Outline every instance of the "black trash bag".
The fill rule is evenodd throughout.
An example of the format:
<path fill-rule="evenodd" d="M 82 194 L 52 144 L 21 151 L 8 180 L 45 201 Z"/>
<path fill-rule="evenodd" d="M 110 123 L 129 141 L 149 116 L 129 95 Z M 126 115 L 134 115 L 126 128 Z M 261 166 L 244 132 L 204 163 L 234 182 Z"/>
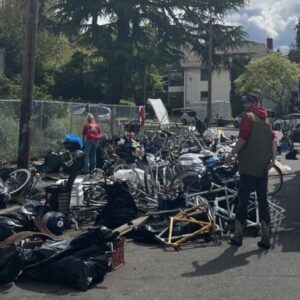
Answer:
<path fill-rule="evenodd" d="M 91 284 L 102 281 L 108 269 L 111 252 L 111 242 L 116 238 L 117 234 L 112 232 L 106 228 L 102 227 L 97 229 L 92 229 L 70 241 L 65 241 L 46 243 L 42 246 L 33 250 L 25 257 L 23 262 L 25 266 L 23 276 L 39 280 L 62 283 L 83 291 L 87 290 Z"/>
<path fill-rule="evenodd" d="M 5 214 L 0 215 L 0 217 L 2 216 L 10 219 L 16 223 L 17 224 L 21 226 L 20 229 L 22 226 L 22 230 L 31 230 L 35 227 L 34 226 L 33 220 L 31 216 L 23 212 L 19 211 L 14 211 L 16 212 L 12 212 Z M 18 227 L 19 229 L 19 226 Z"/>
<path fill-rule="evenodd" d="M 89 248 L 96 245 L 97 247 L 97 254 L 107 251 L 108 247 L 107 244 L 115 240 L 118 235 L 118 233 L 113 232 L 105 227 L 104 226 L 94 229 L 90 229 L 86 232 L 77 237 L 72 240 L 66 240 L 54 242 L 45 242 L 41 247 L 34 249 L 29 253 L 24 256 L 24 263 L 25 269 L 33 269 L 50 263 L 56 261 L 61 258 L 72 254 L 78 251 Z"/>
<path fill-rule="evenodd" d="M 20 272 L 22 268 L 22 265 L 19 252 L 20 252 L 19 248 L 15 246 L 8 246 L 6 247 L 0 248 L 0 284 L 6 284 L 12 282 L 16 279 Z"/>
<path fill-rule="evenodd" d="M 74 249 L 83 249 L 93 245 L 96 244 L 103 247 L 105 250 L 107 246 L 106 243 L 115 241 L 119 234 L 120 233 L 114 232 L 104 226 L 101 226 L 95 229 L 90 229 L 86 232 L 74 238 L 70 243 L 70 247 Z"/>
<path fill-rule="evenodd" d="M 50 282 L 54 282 L 67 285 L 75 288 L 81 291 L 85 291 L 94 283 L 102 282 L 105 275 L 108 270 L 108 258 L 106 254 L 99 255 L 95 255 L 96 250 L 95 248 L 95 252 L 90 256 L 86 257 L 81 256 L 80 253 L 62 258 L 49 264 L 36 269 L 36 270 L 24 273 L 24 275 L 28 276 L 33 279 Z"/>
<path fill-rule="evenodd" d="M 47 207 L 39 201 L 27 199 L 21 208 L 21 210 L 24 214 L 34 216 L 43 216 L 47 210 Z"/>
<path fill-rule="evenodd" d="M 2 241 L 9 237 L 10 236 L 18 232 L 25 230 L 23 224 L 23 220 L 18 219 L 17 215 L 16 218 L 13 219 L 9 217 L 2 215 L 0 217 L 0 241 Z"/>
<path fill-rule="evenodd" d="M 290 150 L 287 154 L 286 152 L 285 158 L 288 160 L 297 160 L 298 158 L 297 159 L 297 154 L 299 154 L 299 152 L 295 149 Z"/>
<path fill-rule="evenodd" d="M 164 228 L 168 227 L 169 223 L 168 219 L 165 221 L 156 221 L 156 223 L 144 224 L 135 227 L 131 233 L 130 237 L 131 237 L 137 242 L 154 244 L 152 243 L 158 243 L 158 241 L 155 236 L 159 234 Z"/>
<path fill-rule="evenodd" d="M 9 174 L 16 169 L 12 168 L 1 168 L 0 171 L 0 177 L 3 181 L 4 182 L 9 178 Z"/>
<path fill-rule="evenodd" d="M 45 157 L 44 164 L 44 173 L 54 173 L 59 172 L 60 167 L 62 163 L 62 155 L 53 151 L 49 151 L 46 155 Z"/>
<path fill-rule="evenodd" d="M 138 210 L 134 200 L 130 193 L 129 194 L 128 185 L 124 182 L 116 182 L 111 185 L 104 185 L 108 198 L 107 203 L 96 219 L 96 224 L 104 225 L 112 229 L 127 223 L 136 218 L 137 216 Z"/>

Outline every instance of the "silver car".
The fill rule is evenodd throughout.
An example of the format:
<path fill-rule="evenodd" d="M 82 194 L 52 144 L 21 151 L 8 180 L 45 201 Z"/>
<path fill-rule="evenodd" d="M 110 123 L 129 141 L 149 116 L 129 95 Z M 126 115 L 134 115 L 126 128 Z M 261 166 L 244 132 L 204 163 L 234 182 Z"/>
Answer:
<path fill-rule="evenodd" d="M 285 115 L 281 118 L 278 119 L 274 122 L 273 127 L 276 130 L 280 130 L 284 127 L 289 127 L 293 128 L 300 124 L 300 113 L 293 113 Z"/>

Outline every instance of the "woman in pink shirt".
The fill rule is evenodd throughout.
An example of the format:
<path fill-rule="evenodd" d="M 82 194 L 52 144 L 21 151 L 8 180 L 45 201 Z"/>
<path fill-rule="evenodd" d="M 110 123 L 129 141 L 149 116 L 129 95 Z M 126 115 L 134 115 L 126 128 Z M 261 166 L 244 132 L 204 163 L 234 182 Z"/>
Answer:
<path fill-rule="evenodd" d="M 93 115 L 92 114 L 88 114 L 87 119 L 87 123 L 83 126 L 82 135 L 84 142 L 85 140 L 84 152 L 85 156 L 84 161 L 84 167 L 83 172 L 87 174 L 91 172 L 96 166 L 96 154 L 101 132 L 100 133 L 100 128 L 99 124 L 96 123 Z"/>

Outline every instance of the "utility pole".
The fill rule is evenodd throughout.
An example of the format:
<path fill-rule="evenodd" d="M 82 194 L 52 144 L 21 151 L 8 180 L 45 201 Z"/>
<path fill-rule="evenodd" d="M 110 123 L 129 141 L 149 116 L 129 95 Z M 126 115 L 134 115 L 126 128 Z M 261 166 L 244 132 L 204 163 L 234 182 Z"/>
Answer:
<path fill-rule="evenodd" d="M 147 102 L 147 85 L 148 69 L 148 65 L 145 65 L 144 75 L 143 86 L 143 105 L 145 106 Z"/>
<path fill-rule="evenodd" d="M 18 168 L 28 168 L 30 160 L 31 132 L 31 126 L 32 100 L 32 96 L 34 77 L 35 56 L 37 28 L 38 10 L 38 4 L 39 0 L 26 0 L 25 18 L 25 37 L 22 66 L 22 89 L 20 113 L 19 132 L 18 159 Z"/>
<path fill-rule="evenodd" d="M 208 42 L 208 91 L 207 110 L 207 124 L 209 127 L 211 123 L 212 113 L 212 82 L 213 62 L 213 32 L 212 15 L 210 15 L 209 26 L 208 35 L 209 33 Z"/>

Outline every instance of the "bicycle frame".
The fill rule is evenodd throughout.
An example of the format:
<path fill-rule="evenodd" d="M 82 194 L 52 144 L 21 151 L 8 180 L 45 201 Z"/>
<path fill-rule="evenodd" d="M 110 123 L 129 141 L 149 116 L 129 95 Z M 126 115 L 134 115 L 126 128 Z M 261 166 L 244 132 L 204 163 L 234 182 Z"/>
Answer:
<path fill-rule="evenodd" d="M 215 224 L 213 220 L 213 217 L 208 207 L 203 208 L 203 205 L 197 205 L 190 208 L 184 210 L 175 215 L 170 217 L 169 226 L 163 230 L 156 236 L 157 240 L 164 244 L 164 245 L 168 247 L 173 247 L 176 251 L 185 242 L 201 235 L 205 233 L 212 232 L 215 230 Z M 185 234 L 180 236 L 174 236 L 173 234 L 174 224 L 177 222 L 185 222 L 199 226 L 200 228 L 189 234 Z M 196 220 L 197 216 L 204 213 L 206 213 L 208 221 Z M 162 237 L 167 231 L 169 232 L 167 238 Z"/>

